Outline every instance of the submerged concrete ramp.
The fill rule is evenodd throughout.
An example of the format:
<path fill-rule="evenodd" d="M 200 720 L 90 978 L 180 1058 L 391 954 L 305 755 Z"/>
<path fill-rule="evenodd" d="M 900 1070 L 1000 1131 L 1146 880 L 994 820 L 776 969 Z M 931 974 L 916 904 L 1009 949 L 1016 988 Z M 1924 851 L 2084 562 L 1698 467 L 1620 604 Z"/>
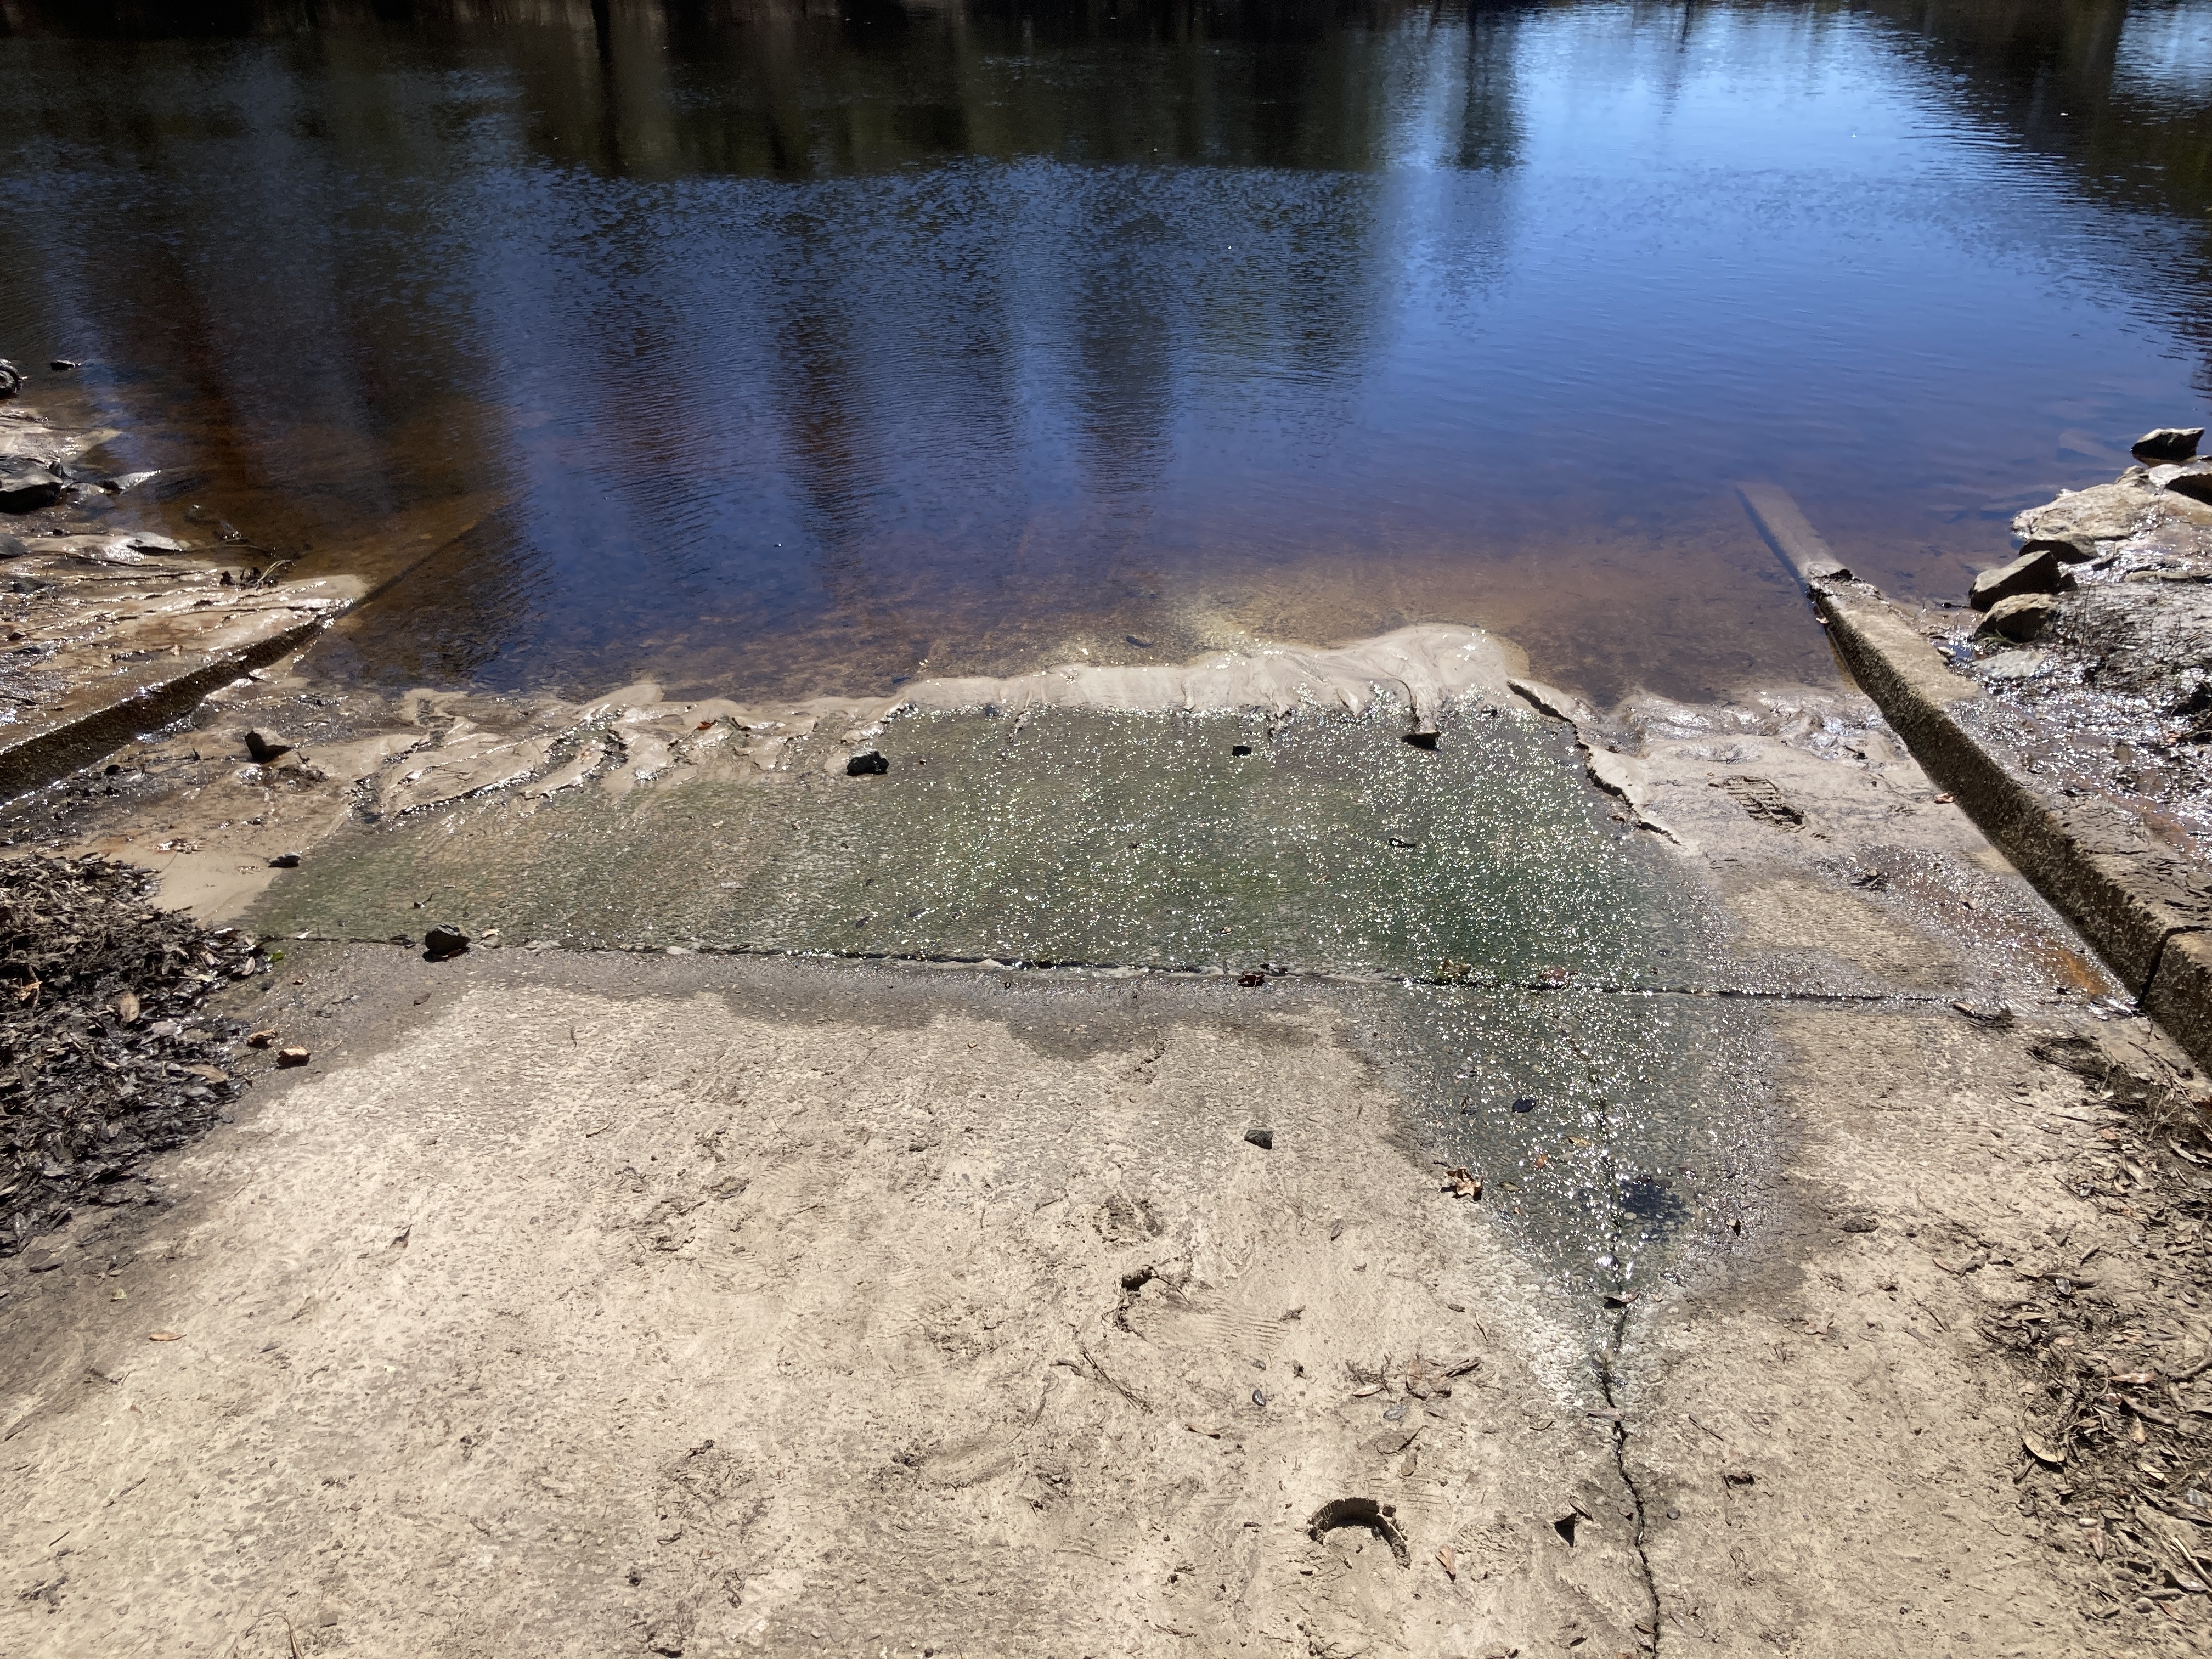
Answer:
<path fill-rule="evenodd" d="M 2118 1504 L 2138 1462 L 2188 1446 L 2156 1419 L 2067 1416 L 2087 1382 L 2178 1424 L 2148 1387 L 2212 1335 L 2172 1316 L 2144 1214 L 2167 1176 L 2141 1137 L 2187 1080 L 2069 934 L 1850 696 L 1793 694 L 1719 708 L 1640 702 L 1607 717 L 1474 678 L 1435 702 L 1384 678 L 1358 696 L 1230 707 L 843 707 L 802 721 L 641 696 L 504 726 L 435 704 L 404 742 L 358 735 L 346 822 L 273 878 L 253 923 L 284 956 L 234 1010 L 301 1063 L 263 1074 L 238 1122 L 3 1267 L 15 1644 L 27 1652 L 638 1654 L 1757 1653 L 2182 1651 L 2164 1601 L 2118 1598 L 2068 1503 Z M 450 921 L 474 936 L 466 954 L 425 961 L 423 933 Z M 2109 1541 L 2148 1549 L 2167 1522 L 2135 1519 Z"/>

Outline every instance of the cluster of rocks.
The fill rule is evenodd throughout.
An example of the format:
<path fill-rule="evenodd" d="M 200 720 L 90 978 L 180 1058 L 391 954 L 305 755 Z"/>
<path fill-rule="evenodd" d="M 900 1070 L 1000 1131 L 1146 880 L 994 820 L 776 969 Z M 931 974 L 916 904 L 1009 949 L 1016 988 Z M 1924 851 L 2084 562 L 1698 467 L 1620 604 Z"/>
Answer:
<path fill-rule="evenodd" d="M 184 1143 L 216 1121 L 239 1091 L 228 1063 L 247 1032 L 239 1022 L 205 1012 L 207 999 L 222 986 L 266 969 L 254 939 L 151 905 L 155 878 L 142 869 L 104 860 L 36 855 L 0 861 L 0 1255 L 11 1255 L 85 1202 L 114 1206 L 149 1195 L 126 1180 L 151 1153 Z"/>
<path fill-rule="evenodd" d="M 2014 560 L 1978 574 L 1970 587 L 1968 603 L 1983 616 L 1977 633 L 2007 641 L 2023 642 L 2035 638 L 2057 612 L 2056 596 L 2076 586 L 2072 567 L 2095 563 L 2106 550 L 2091 526 L 2091 533 L 2030 535 Z M 2121 484 L 2136 482 L 2191 501 L 2212 506 L 2212 460 L 2197 456 L 2204 428 L 2156 428 L 2138 440 L 2131 450 L 2141 464 L 2123 475 Z"/>

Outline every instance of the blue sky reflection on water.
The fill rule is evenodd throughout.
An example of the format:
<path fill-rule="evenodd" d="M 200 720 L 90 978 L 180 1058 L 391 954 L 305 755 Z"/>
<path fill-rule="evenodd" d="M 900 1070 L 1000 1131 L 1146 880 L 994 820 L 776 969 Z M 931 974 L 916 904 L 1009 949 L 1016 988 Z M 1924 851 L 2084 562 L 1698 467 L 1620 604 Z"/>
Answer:
<path fill-rule="evenodd" d="M 1824 647 L 1728 489 L 1753 476 L 1790 487 L 1858 569 L 1892 587 L 1948 596 L 2003 548 L 2011 509 L 2117 470 L 2106 454 L 2148 426 L 2202 419 L 2212 147 L 2207 5 L 1542 5 L 1443 12 L 1385 8 L 848 9 L 832 18 L 769 7 L 547 4 L 530 24 L 457 24 L 434 6 L 364 15 L 230 7 L 207 28 L 49 27 L 18 0 L 0 58 L 21 112 L 0 146 L 0 207 L 38 232 L 0 274 L 0 338 L 18 359 L 91 358 L 83 395 L 132 426 L 132 459 L 197 472 L 193 494 L 262 538 L 374 564 L 377 526 L 404 521 L 445 549 L 323 654 L 349 673 L 591 690 L 651 673 L 689 687 L 865 690 L 924 670 L 1010 669 L 1076 654 L 1176 654 L 1246 634 L 1334 640 L 1432 617 L 1493 625 L 1528 646 L 1539 672 L 1605 697 L 1637 685 L 1689 697 L 1829 672 Z"/>

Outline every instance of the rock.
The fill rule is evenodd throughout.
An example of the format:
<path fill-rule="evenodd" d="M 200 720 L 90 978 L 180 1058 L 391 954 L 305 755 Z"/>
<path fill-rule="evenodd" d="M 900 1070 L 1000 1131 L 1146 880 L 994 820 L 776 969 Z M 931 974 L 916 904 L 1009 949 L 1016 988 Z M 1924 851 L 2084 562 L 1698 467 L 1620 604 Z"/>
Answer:
<path fill-rule="evenodd" d="M 107 487 L 118 493 L 126 492 L 146 483 L 162 475 L 159 469 L 137 471 L 118 475 L 107 481 Z"/>
<path fill-rule="evenodd" d="M 2212 504 L 2212 463 L 2200 463 L 2178 471 L 2160 481 L 2162 488 L 2173 494 L 2182 495 L 2194 501 Z"/>
<path fill-rule="evenodd" d="M 135 533 L 125 538 L 129 548 L 137 551 L 161 554 L 179 554 L 186 551 L 185 545 L 171 538 L 149 533 Z"/>
<path fill-rule="evenodd" d="M 1846 1218 L 1841 1224 L 1842 1231 L 1848 1233 L 1870 1233 L 1876 1231 L 1879 1225 L 1877 1218 L 1870 1215 L 1861 1214 Z"/>
<path fill-rule="evenodd" d="M 50 369 L 56 373 L 66 373 L 82 367 L 81 361 L 56 358 L 50 361 Z"/>
<path fill-rule="evenodd" d="M 280 1069 L 305 1066 L 312 1057 L 309 1050 L 303 1047 L 287 1047 L 277 1051 L 276 1060 Z"/>
<path fill-rule="evenodd" d="M 1273 1143 L 1272 1130 L 1266 1128 L 1250 1128 L 1244 1132 L 1243 1139 L 1249 1143 L 1262 1150 L 1273 1150 Z"/>
<path fill-rule="evenodd" d="M 2059 563 L 2054 553 L 2047 549 L 2022 554 L 2008 563 L 1983 572 L 1975 578 L 1969 592 L 1969 602 L 1975 610 L 1987 611 L 1999 601 L 2021 594 L 2046 594 L 2058 592 L 2063 583 Z"/>
<path fill-rule="evenodd" d="M 32 1274 L 55 1271 L 63 1266 L 62 1258 L 51 1249 L 40 1249 L 25 1253 L 25 1267 Z"/>
<path fill-rule="evenodd" d="M 244 734 L 244 742 L 251 758 L 257 763 L 266 764 L 291 751 L 292 746 L 285 743 L 276 734 L 258 730 L 250 730 Z"/>
<path fill-rule="evenodd" d="M 12 559 L 24 556 L 28 551 L 27 546 L 21 538 L 11 536 L 0 536 L 0 559 Z"/>
<path fill-rule="evenodd" d="M 846 769 L 847 775 L 851 776 L 879 775 L 887 773 L 890 769 L 889 760 L 872 747 L 854 751 L 848 758 Z"/>
<path fill-rule="evenodd" d="M 1976 631 L 1978 635 L 1993 635 L 2021 643 L 2034 637 L 2057 611 L 2057 600 L 2045 593 L 2020 593 L 2000 600 L 1990 608 Z"/>
<path fill-rule="evenodd" d="M 2033 678 L 2045 671 L 2051 664 L 2051 653 L 2039 648 L 2003 652 L 1982 665 L 1982 677 L 1988 680 L 2014 681 Z"/>
<path fill-rule="evenodd" d="M 0 511 L 27 514 L 52 505 L 60 498 L 64 481 L 44 464 L 27 457 L 0 457 Z"/>
<path fill-rule="evenodd" d="M 0 399 L 12 396 L 20 390 L 23 377 L 19 368 L 10 362 L 0 359 Z"/>
<path fill-rule="evenodd" d="M 423 937 L 425 954 L 434 959 L 441 959 L 466 951 L 471 943 L 469 936 L 453 925 L 439 925 L 429 929 Z"/>
<path fill-rule="evenodd" d="M 301 854 L 295 852 L 288 852 L 272 857 L 268 862 L 269 867 L 279 869 L 291 869 L 299 867 L 301 861 Z"/>
<path fill-rule="evenodd" d="M 2160 428 L 2146 433 L 2131 446 L 2132 453 L 2139 459 L 2148 462 L 2185 461 L 2194 457 L 2204 430 L 2202 427 L 2194 428 Z"/>
<path fill-rule="evenodd" d="M 2063 492 L 2051 502 L 2016 514 L 2011 528 L 2024 539 L 2083 539 L 2099 543 L 2130 535 L 2158 514 L 2161 492 L 2141 468 L 2132 468 L 2114 483 L 2072 492 Z"/>
<path fill-rule="evenodd" d="M 2078 564 L 2090 562 L 2099 556 L 2095 542 L 2084 538 L 2043 538 L 2028 540 L 2021 549 L 2021 556 L 2047 551 L 2062 564 Z"/>

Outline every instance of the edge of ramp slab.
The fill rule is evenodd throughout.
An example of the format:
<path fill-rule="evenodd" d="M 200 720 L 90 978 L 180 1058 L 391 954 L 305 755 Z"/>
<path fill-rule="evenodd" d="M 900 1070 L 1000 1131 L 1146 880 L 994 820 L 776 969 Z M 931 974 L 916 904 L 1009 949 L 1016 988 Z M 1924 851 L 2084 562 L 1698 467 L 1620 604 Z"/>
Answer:
<path fill-rule="evenodd" d="M 1902 612 L 1872 586 L 1853 579 L 1784 492 L 1771 485 L 1744 483 L 1737 488 L 1754 525 L 1805 587 L 1841 659 L 1929 775 L 2045 897 L 2078 928 L 2136 998 L 2199 1062 L 2212 1066 L 2212 869 L 2160 840 L 2145 821 L 2111 801 L 2071 800 L 2039 785 L 1982 744 L 1959 717 L 1984 695 L 1979 684 L 1954 671 Z"/>
<path fill-rule="evenodd" d="M 140 734 L 187 715 L 210 695 L 244 673 L 283 657 L 307 642 L 331 618 L 315 615 L 245 644 L 214 653 L 195 653 L 161 665 L 161 672 L 103 684 L 87 702 L 0 741 L 0 799 L 11 799 L 59 780 Z"/>

